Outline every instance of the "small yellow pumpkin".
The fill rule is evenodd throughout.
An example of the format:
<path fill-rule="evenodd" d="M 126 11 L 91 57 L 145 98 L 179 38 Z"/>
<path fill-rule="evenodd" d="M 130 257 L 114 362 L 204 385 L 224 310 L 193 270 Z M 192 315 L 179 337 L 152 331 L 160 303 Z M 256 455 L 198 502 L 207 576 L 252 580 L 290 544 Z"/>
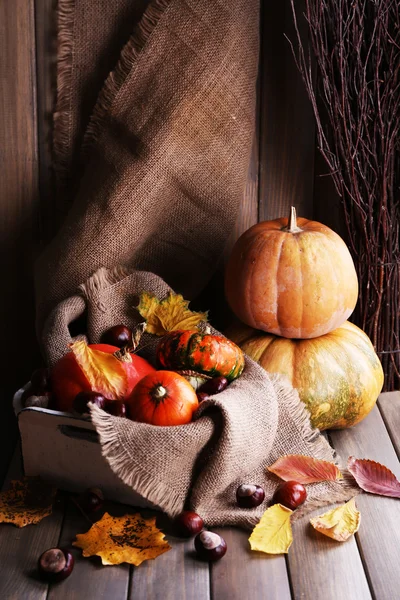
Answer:
<path fill-rule="evenodd" d="M 321 429 L 351 427 L 363 419 L 372 409 L 382 388 L 384 377 L 382 366 L 367 335 L 355 325 L 346 321 L 342 326 L 323 336 L 306 340 L 288 339 L 261 332 L 242 324 L 233 326 L 225 333 L 268 372 L 281 374 L 287 377 L 294 388 L 298 390 L 301 399 L 310 411 L 312 425 Z"/>

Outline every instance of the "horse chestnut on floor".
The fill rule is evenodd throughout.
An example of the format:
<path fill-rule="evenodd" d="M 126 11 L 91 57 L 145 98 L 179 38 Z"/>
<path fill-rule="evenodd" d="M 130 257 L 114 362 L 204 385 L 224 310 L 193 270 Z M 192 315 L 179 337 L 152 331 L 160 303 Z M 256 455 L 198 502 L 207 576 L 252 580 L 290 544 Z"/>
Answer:
<path fill-rule="evenodd" d="M 264 500 L 265 496 L 265 492 L 260 486 L 252 484 L 243 484 L 238 487 L 236 493 L 236 497 L 237 503 L 240 507 L 245 508 L 251 508 L 259 506 Z"/>
<path fill-rule="evenodd" d="M 74 565 L 74 559 L 71 553 L 67 550 L 56 548 L 52 548 L 45 551 L 40 557 L 38 563 L 38 571 L 42 578 L 53 583 L 59 582 L 67 578 L 72 572 Z"/>
<path fill-rule="evenodd" d="M 113 345 L 121 348 L 125 346 L 131 346 L 133 339 L 133 333 L 131 329 L 122 324 L 112 327 L 103 333 L 101 337 L 101 343 Z"/>
<path fill-rule="evenodd" d="M 77 413 L 82 414 L 89 413 L 88 403 L 91 402 L 100 408 L 104 410 L 106 405 L 107 400 L 103 395 L 96 392 L 81 392 L 76 395 L 74 402 L 74 409 Z"/>
<path fill-rule="evenodd" d="M 306 488 L 301 484 L 295 481 L 286 481 L 279 486 L 275 492 L 273 498 L 273 502 L 281 504 L 289 509 L 294 510 L 304 503 L 307 497 Z"/>
<path fill-rule="evenodd" d="M 95 512 L 99 510 L 103 507 L 104 501 L 104 496 L 102 492 L 99 488 L 89 488 L 78 497 L 78 503 L 82 510 L 87 513 L 91 513 Z"/>
<path fill-rule="evenodd" d="M 191 537 L 197 534 L 203 530 L 204 524 L 203 519 L 196 513 L 192 511 L 184 511 L 176 518 L 175 523 L 178 534 L 182 537 Z"/>
<path fill-rule="evenodd" d="M 200 559 L 210 561 L 216 561 L 220 559 L 225 555 L 227 548 L 226 542 L 219 534 L 204 530 L 197 535 L 194 542 L 197 555 Z"/>

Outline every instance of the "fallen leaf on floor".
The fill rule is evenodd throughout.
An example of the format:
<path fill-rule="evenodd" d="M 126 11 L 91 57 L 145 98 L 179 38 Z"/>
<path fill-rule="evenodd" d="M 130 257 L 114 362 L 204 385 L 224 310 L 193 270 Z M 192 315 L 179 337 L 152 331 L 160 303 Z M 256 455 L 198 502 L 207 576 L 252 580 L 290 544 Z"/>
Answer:
<path fill-rule="evenodd" d="M 21 528 L 31 524 L 37 524 L 44 518 L 52 513 L 52 506 L 57 490 L 37 478 L 25 478 L 21 480 L 12 480 L 9 490 L 0 493 L 0 523 L 11 523 Z"/>
<path fill-rule="evenodd" d="M 163 533 L 155 526 L 156 518 L 144 519 L 139 513 L 115 518 L 106 512 L 102 518 L 94 524 L 86 534 L 77 534 L 76 539 L 73 545 L 82 549 L 84 558 L 96 555 L 101 558 L 103 565 L 111 565 L 120 564 L 124 562 L 138 566 L 144 561 L 155 558 L 171 549 Z"/>
<path fill-rule="evenodd" d="M 319 532 L 337 541 L 345 541 L 359 529 L 361 515 L 359 511 L 357 510 L 354 497 L 349 502 L 322 515 L 310 519 L 311 525 Z"/>
<path fill-rule="evenodd" d="M 386 466 L 374 461 L 366 459 L 357 459 L 351 456 L 348 458 L 348 469 L 355 479 L 359 487 L 365 491 L 372 493 L 391 497 L 400 498 L 400 483 L 392 472 Z"/>
<path fill-rule="evenodd" d="M 277 461 L 267 469 L 285 481 L 295 481 L 302 484 L 306 484 L 323 481 L 334 481 L 343 477 L 335 463 L 322 460 L 315 459 L 311 457 L 302 455 L 285 455 L 277 460 Z"/>
<path fill-rule="evenodd" d="M 266 510 L 258 523 L 253 530 L 249 539 L 251 550 L 264 552 L 270 554 L 276 554 L 287 553 L 290 546 L 293 540 L 292 530 L 290 520 L 293 511 L 279 504 L 275 504 Z"/>
<path fill-rule="evenodd" d="M 157 336 L 162 336 L 171 331 L 176 330 L 188 330 L 195 329 L 200 322 L 207 320 L 207 313 L 193 312 L 188 308 L 189 302 L 185 300 L 182 295 L 178 294 L 170 293 L 165 300 L 159 301 L 156 296 L 144 291 L 140 296 L 139 304 L 137 308 L 141 316 L 146 319 L 147 325 L 146 331 Z"/>

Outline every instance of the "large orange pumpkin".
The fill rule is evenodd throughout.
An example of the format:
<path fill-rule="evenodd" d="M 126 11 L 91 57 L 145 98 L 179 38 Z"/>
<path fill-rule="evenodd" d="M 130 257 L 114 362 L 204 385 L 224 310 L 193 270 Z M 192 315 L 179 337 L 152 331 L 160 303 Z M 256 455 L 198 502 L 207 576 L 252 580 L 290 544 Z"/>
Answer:
<path fill-rule="evenodd" d="M 233 326 L 227 333 L 244 351 L 267 371 L 284 375 L 298 391 L 301 399 L 310 411 L 312 424 L 321 429 L 350 427 L 363 419 L 372 409 L 382 388 L 384 376 L 381 364 L 367 335 L 352 323 L 347 322 L 334 331 L 316 339 L 302 340 L 288 339 L 257 331 L 242 324 Z"/>
<path fill-rule="evenodd" d="M 235 244 L 227 266 L 225 282 L 226 297 L 233 311 L 241 321 L 254 328 L 290 338 L 314 338 L 329 332 L 340 326 L 352 313 L 357 302 L 358 284 L 353 261 L 346 245 L 336 233 L 322 224 L 302 218 L 296 219 L 295 211 L 292 207 L 291 217 L 262 222 L 252 227 L 243 234 Z"/>

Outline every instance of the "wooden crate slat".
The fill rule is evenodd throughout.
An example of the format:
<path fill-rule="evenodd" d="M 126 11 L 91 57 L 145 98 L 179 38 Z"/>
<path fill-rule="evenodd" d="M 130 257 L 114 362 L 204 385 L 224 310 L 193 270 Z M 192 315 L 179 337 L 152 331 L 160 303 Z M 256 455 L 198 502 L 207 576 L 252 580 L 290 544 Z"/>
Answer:
<path fill-rule="evenodd" d="M 153 560 L 144 562 L 138 567 L 133 567 L 131 574 L 130 592 L 128 600 L 144 600 L 148 599 L 177 600 L 210 600 L 210 577 L 208 563 L 198 561 L 193 550 L 193 539 L 185 540 L 172 535 L 172 526 L 166 515 L 152 512 L 157 515 L 157 526 L 164 532 L 171 546 L 171 550 Z"/>
<path fill-rule="evenodd" d="M 23 528 L 18 528 L 12 525 L 0 524 L 0 598 L 10 600 L 43 600 L 47 599 L 48 585 L 38 579 L 36 568 L 39 556 L 47 549 L 58 545 L 64 510 L 64 504 L 61 498 L 56 501 L 51 515 L 37 525 L 29 525 Z M 7 489 L 12 479 L 19 479 L 22 475 L 22 466 L 19 446 L 15 453 L 8 472 L 3 489 Z"/>
<path fill-rule="evenodd" d="M 285 556 L 271 556 L 250 550 L 248 540 L 250 533 L 243 530 L 228 528 L 221 528 L 214 530 L 225 538 L 227 545 L 227 552 L 224 558 L 211 566 L 211 597 L 217 599 L 241 600 L 245 599 L 260 600 L 267 598 L 271 600 L 290 600 L 291 595 L 285 560 Z"/>
<path fill-rule="evenodd" d="M 357 535 L 358 544 L 374 597 L 380 600 L 391 600 L 398 597 L 400 586 L 400 571 L 397 567 L 400 561 L 400 536 L 399 532 L 400 514 L 400 500 L 369 494 L 361 494 L 356 501 L 362 516 L 360 529 Z M 398 478 L 400 477 L 400 464 L 379 411 L 376 406 L 362 423 L 351 429 L 331 432 L 332 441 L 341 458 L 346 460 L 350 454 L 358 458 L 368 458 L 380 462 L 393 471 Z M 397 431 L 396 440 L 400 438 L 400 431 Z M 397 407 L 400 411 L 400 402 Z"/>
<path fill-rule="evenodd" d="M 300 75 L 296 67 L 289 44 L 283 34 L 287 34 L 294 41 L 294 35 L 290 0 L 282 0 L 278 2 L 262 2 L 261 94 L 260 103 L 261 116 L 260 153 L 260 196 L 259 219 L 261 221 L 289 215 L 289 206 L 294 205 L 299 216 L 313 218 L 313 197 L 315 129 L 311 106 Z M 302 0 L 295 3 L 300 13 L 304 5 Z"/>
<path fill-rule="evenodd" d="M 70 548 L 75 560 L 74 570 L 69 578 L 63 581 L 61 585 L 50 585 L 48 600 L 70 600 L 74 599 L 95 600 L 102 598 L 106 599 L 125 600 L 127 597 L 129 581 L 129 565 L 103 566 L 99 557 L 83 558 L 81 549 L 72 547 L 72 543 L 75 539 L 77 533 L 85 533 L 90 529 L 91 524 L 69 499 L 67 505 L 59 546 Z"/>
<path fill-rule="evenodd" d="M 394 391 L 381 394 L 378 400 L 378 406 L 383 419 L 398 457 L 400 457 L 400 391 Z"/>

